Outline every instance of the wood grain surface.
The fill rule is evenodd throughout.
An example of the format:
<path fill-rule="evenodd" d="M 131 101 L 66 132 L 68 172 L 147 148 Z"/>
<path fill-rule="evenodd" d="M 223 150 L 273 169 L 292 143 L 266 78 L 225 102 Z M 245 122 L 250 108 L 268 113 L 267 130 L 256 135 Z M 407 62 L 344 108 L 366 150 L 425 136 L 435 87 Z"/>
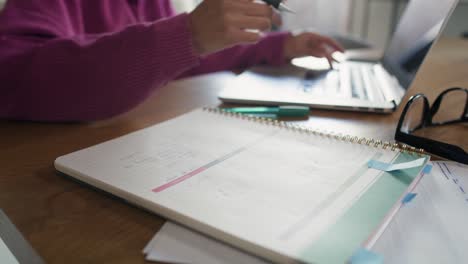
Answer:
<path fill-rule="evenodd" d="M 57 157 L 125 134 L 166 120 L 202 106 L 217 106 L 221 103 L 217 98 L 217 94 L 225 83 L 236 77 L 230 73 L 217 73 L 173 82 L 158 91 L 144 103 L 130 112 L 113 119 L 94 123 L 44 123 L 5 121 L 0 121 L 0 206 L 41 257 L 48 263 L 145 263 L 142 249 L 164 222 L 162 218 L 139 209 L 57 174 L 54 169 L 53 162 Z M 468 41 L 447 39 L 438 43 L 429 56 L 407 97 L 418 92 L 424 92 L 432 101 L 442 89 L 453 86 L 461 86 L 468 87 Z M 312 110 L 308 120 L 296 121 L 312 127 L 386 140 L 392 140 L 401 108 L 391 115 Z M 458 137 L 466 147 L 468 134 L 466 125 L 447 132 L 450 137 Z"/>

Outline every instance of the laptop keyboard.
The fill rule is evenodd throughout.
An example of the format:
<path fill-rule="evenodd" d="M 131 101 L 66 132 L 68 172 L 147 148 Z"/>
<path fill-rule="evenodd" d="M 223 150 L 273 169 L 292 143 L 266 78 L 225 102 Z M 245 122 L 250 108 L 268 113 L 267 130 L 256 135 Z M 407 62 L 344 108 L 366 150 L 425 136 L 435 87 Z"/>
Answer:
<path fill-rule="evenodd" d="M 372 64 L 342 63 L 336 69 L 325 72 L 306 71 L 302 84 L 302 88 L 304 92 L 325 95 L 344 97 L 349 97 L 366 100 L 371 100 L 375 99 L 375 88 L 373 66 Z"/>
<path fill-rule="evenodd" d="M 349 67 L 351 79 L 350 83 L 351 87 L 351 93 L 353 98 L 364 99 L 369 99 L 368 96 L 368 92 L 367 92 L 369 88 L 366 81 L 364 79 L 364 75 L 369 74 L 363 66 L 364 65 L 354 65 Z"/>

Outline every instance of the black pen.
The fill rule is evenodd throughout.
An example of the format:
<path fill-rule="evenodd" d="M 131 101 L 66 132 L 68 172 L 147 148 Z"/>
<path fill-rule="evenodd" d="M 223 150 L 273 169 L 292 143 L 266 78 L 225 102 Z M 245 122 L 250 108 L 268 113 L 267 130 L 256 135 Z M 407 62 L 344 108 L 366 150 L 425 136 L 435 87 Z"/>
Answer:
<path fill-rule="evenodd" d="M 289 8 L 289 7 L 282 3 L 282 0 L 262 0 L 262 1 L 280 11 L 284 11 L 292 13 L 296 13 L 295 11 Z"/>

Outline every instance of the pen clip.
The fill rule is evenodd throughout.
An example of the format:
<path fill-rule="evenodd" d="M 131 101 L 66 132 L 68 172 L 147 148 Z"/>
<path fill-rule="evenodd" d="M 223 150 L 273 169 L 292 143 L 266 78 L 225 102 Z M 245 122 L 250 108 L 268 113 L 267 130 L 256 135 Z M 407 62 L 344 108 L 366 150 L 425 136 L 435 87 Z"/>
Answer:
<path fill-rule="evenodd" d="M 288 12 L 294 14 L 296 14 L 296 11 L 293 10 L 284 4 L 283 3 L 279 3 L 279 5 L 278 10 Z"/>
<path fill-rule="evenodd" d="M 261 0 L 266 3 L 272 6 L 278 10 L 281 11 L 283 11 L 291 13 L 296 13 L 296 12 L 284 4 L 283 5 L 282 0 Z"/>

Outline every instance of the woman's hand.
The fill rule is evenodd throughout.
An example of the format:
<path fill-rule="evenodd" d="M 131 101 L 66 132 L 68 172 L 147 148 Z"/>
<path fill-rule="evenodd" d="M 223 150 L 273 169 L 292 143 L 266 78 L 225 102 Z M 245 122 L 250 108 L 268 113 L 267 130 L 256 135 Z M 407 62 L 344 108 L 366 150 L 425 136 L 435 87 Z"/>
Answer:
<path fill-rule="evenodd" d="M 333 39 L 317 34 L 309 32 L 305 32 L 298 35 L 292 35 L 287 38 L 284 47 L 284 54 L 286 59 L 292 59 L 298 57 L 308 56 L 321 57 L 325 57 L 328 61 L 331 67 L 334 60 L 332 55 L 335 51 L 344 52 L 343 47 Z"/>
<path fill-rule="evenodd" d="M 193 39 L 195 51 L 199 54 L 211 53 L 228 47 L 236 44 L 257 42 L 261 37 L 260 32 L 270 30 L 272 22 L 273 11 L 271 7 L 265 4 L 259 3 L 254 3 L 253 0 L 204 0 L 196 9 L 189 14 L 191 23 L 190 27 Z M 255 30 L 259 32 L 246 31 L 246 29 Z"/>

